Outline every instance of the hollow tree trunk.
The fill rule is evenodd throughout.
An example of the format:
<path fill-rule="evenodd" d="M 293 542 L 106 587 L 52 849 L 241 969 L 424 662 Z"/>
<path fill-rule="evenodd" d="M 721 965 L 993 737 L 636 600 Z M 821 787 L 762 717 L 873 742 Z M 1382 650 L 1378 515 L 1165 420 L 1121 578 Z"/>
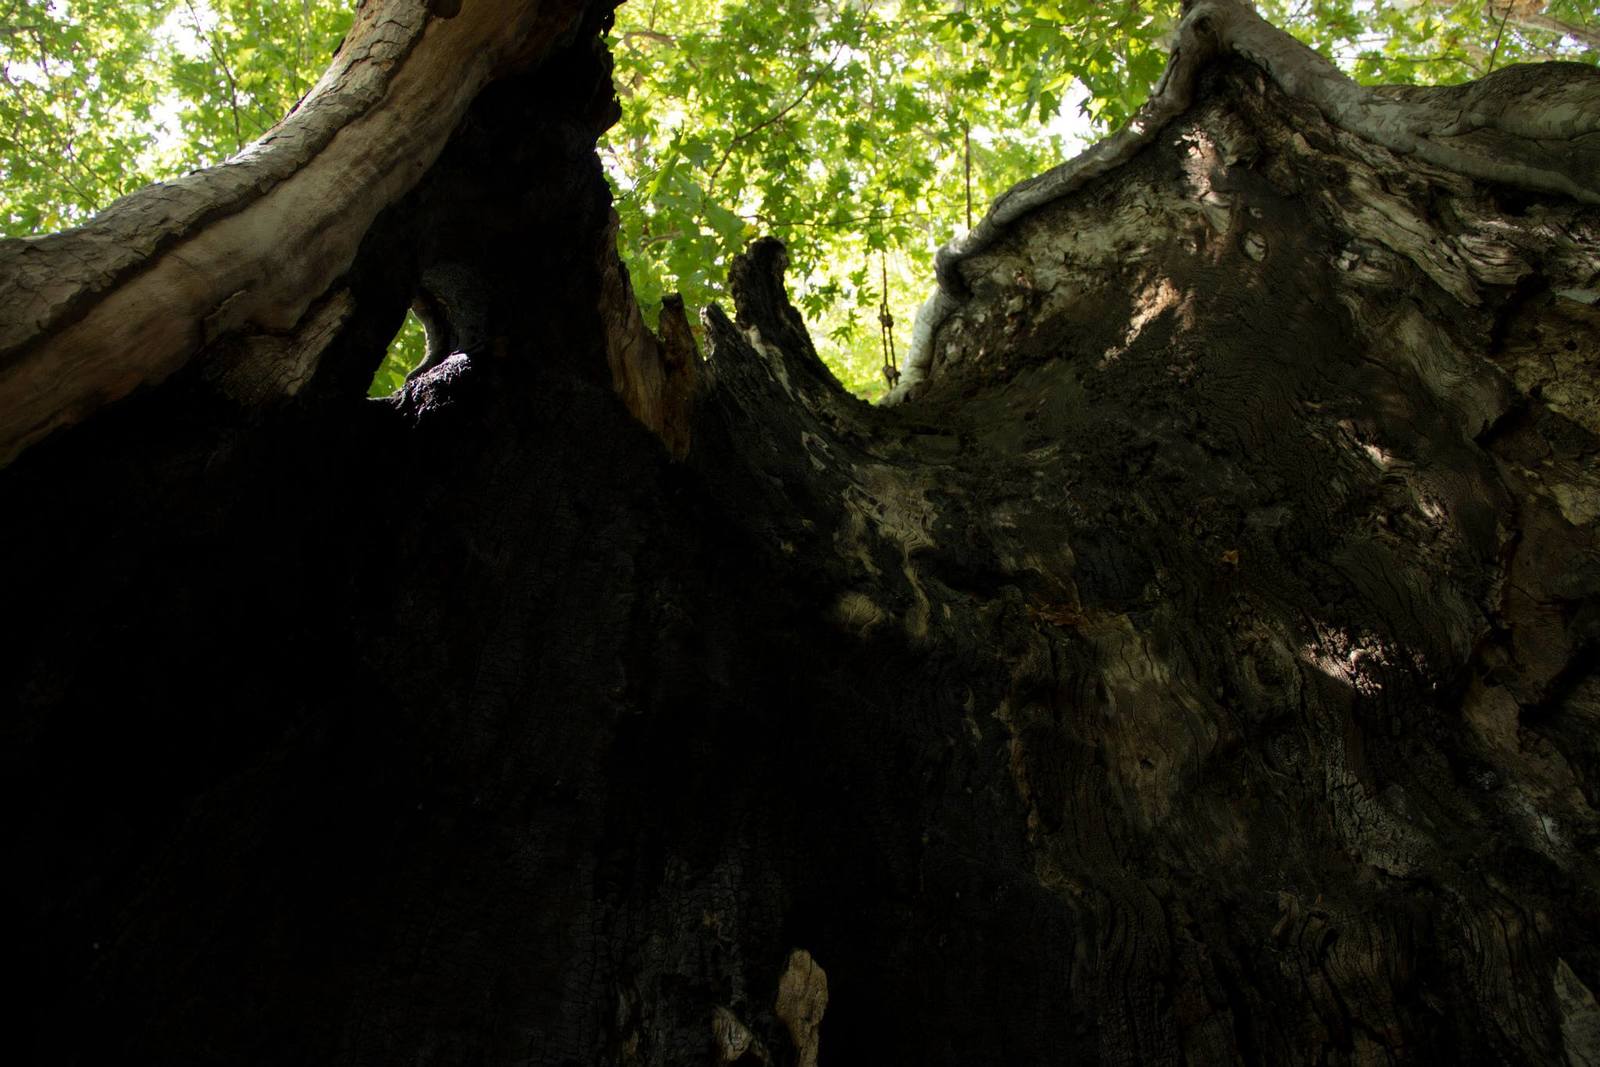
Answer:
<path fill-rule="evenodd" d="M 1015 191 L 943 259 L 906 405 L 870 409 L 833 382 L 784 294 L 782 247 L 759 241 L 732 268 L 736 317 L 707 309 L 704 364 L 678 316 L 652 338 L 633 307 L 592 142 L 613 113 L 597 9 L 530 15 L 480 68 L 432 67 L 449 99 L 473 98 L 431 154 L 375 138 L 365 150 L 400 161 L 377 203 L 280 175 L 274 219 L 344 219 L 344 245 L 273 274 L 277 232 L 219 193 L 232 171 L 201 175 L 183 236 L 128 249 L 114 228 L 0 248 L 8 301 L 0 396 L 11 466 L 0 472 L 6 776 L 32 1059 L 57 1063 L 771 1063 L 1594 1062 L 1600 1055 L 1598 603 L 1600 75 L 1565 65 L 1510 69 L 1472 87 L 1361 93 L 1232 2 L 1193 6 L 1164 87 L 1138 122 L 1093 154 Z M 406 305 L 418 299 L 468 348 L 381 402 L 360 395 Z M 240 311 L 261 285 L 204 275 L 201 295 L 156 302 L 193 242 L 271 280 L 273 314 Z M 85 283 L 41 310 L 15 302 L 44 254 L 82 262 Z M 372 24 L 424 27 L 394 76 L 445 38 L 414 4 L 369 4 Z"/>

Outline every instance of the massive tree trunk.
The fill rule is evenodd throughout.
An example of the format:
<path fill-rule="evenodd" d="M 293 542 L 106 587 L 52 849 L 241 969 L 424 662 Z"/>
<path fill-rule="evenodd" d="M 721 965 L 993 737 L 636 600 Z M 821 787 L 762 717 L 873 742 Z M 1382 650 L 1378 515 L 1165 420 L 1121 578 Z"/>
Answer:
<path fill-rule="evenodd" d="M 784 294 L 782 247 L 759 241 L 733 267 L 734 318 L 706 309 L 703 362 L 679 314 L 649 335 L 633 303 L 592 143 L 613 114 L 599 5 L 555 7 L 372 1 L 289 149 L 142 193 L 79 232 L 2 246 L 0 593 L 8 832 L 25 990 L 22 1059 L 55 1063 L 1293 1063 L 1600 1062 L 1600 677 L 1600 474 L 1600 74 L 1568 65 L 1507 69 L 1471 87 L 1362 92 L 1230 0 L 1192 6 L 1164 86 L 1136 124 L 1090 154 L 1003 197 L 984 224 L 944 254 L 903 404 L 873 409 L 839 389 Z M 384 401 L 362 393 L 411 302 L 457 354 Z M 382 81 L 340 97 L 343 76 Z"/>

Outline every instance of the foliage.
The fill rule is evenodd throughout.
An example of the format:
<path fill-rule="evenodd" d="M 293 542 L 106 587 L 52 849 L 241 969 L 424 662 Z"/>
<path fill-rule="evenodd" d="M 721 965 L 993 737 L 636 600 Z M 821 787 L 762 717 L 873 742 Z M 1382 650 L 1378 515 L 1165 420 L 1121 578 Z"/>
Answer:
<path fill-rule="evenodd" d="M 1390 0 L 1374 3 L 1291 0 L 1262 0 L 1257 4 L 1265 17 L 1293 33 L 1366 83 L 1449 84 L 1473 79 L 1512 63 L 1564 58 L 1600 63 L 1600 5 L 1593 0 Z"/>
<path fill-rule="evenodd" d="M 784 0 L 641 0 L 620 10 L 613 40 L 625 116 L 605 148 L 634 278 L 647 305 L 676 287 L 693 307 L 718 299 L 727 258 L 756 232 L 774 232 L 788 243 L 802 309 L 819 328 L 824 354 L 847 386 L 868 396 L 882 391 L 883 350 L 876 319 L 885 274 L 900 347 L 909 339 L 908 319 L 928 287 L 933 251 L 967 224 L 969 195 L 979 216 L 993 195 L 1075 152 L 1071 130 L 1100 135 L 1129 119 L 1165 66 L 1163 43 L 1178 16 L 1177 0 L 1139 0 L 1114 5 L 1082 0 L 822 0 L 799 8 Z M 1498 64 L 1582 52 L 1538 21 L 1593 27 L 1600 23 L 1594 4 L 1415 0 L 1265 0 L 1263 11 L 1365 81 L 1450 82 L 1480 75 Z"/>
<path fill-rule="evenodd" d="M 421 322 L 414 313 L 408 312 L 400 331 L 390 346 L 387 357 L 377 372 L 369 389 L 369 396 L 388 396 L 403 387 L 407 373 L 418 366 L 422 361 L 426 347 L 426 336 Z"/>
<path fill-rule="evenodd" d="M 160 177 L 220 162 L 268 129 L 311 87 L 349 26 L 353 9 L 325 0 L 273 3 L 256 0 L 148 0 L 138 4 L 103 0 L 0 0 L 0 160 L 7 197 L 0 209 L 0 233 L 23 236 L 79 223 L 117 198 Z"/>
<path fill-rule="evenodd" d="M 6 199 L 0 206 L 0 225 L 8 235 L 27 234 L 67 227 L 142 182 L 143 173 L 129 174 L 129 163 L 151 151 L 152 109 L 158 96 L 158 76 L 152 56 L 158 51 L 149 17 L 107 3 L 102 17 L 88 22 L 67 20 L 62 0 L 47 0 L 41 5 L 7 0 L 0 35 L 0 128 L 4 128 L 3 159 Z"/>
<path fill-rule="evenodd" d="M 803 310 L 821 329 L 837 372 L 858 392 L 880 388 L 881 340 L 876 319 L 886 273 L 901 348 L 915 301 L 913 278 L 928 278 L 932 252 L 973 212 L 1015 180 L 1054 164 L 1064 150 L 1060 119 L 1076 77 L 1090 88 L 1085 107 L 1105 124 L 1129 117 L 1165 63 L 1155 41 L 1172 24 L 1176 3 L 1106 5 L 1077 0 L 1019 5 L 1001 0 L 913 0 L 796 4 L 784 0 L 647 0 L 620 10 L 613 40 L 625 116 L 605 147 L 636 283 L 647 306 L 675 287 L 693 308 L 717 298 L 727 258 L 755 233 L 774 232 L 788 244 Z"/>
<path fill-rule="evenodd" d="M 886 293 L 897 351 L 909 341 L 909 320 L 931 277 L 931 254 L 1008 186 L 1051 165 L 1132 116 L 1161 72 L 1179 0 L 631 0 L 619 10 L 611 40 L 625 115 L 601 147 L 622 220 L 621 247 L 647 310 L 676 289 L 693 309 L 719 299 L 729 257 L 754 235 L 773 232 L 788 243 L 799 301 L 840 379 L 865 396 L 882 392 L 883 339 L 877 318 Z M 309 89 L 351 21 L 349 0 L 0 0 L 1 234 L 26 235 L 70 226 L 150 180 L 221 161 L 263 132 Z M 1462 81 L 1511 62 L 1560 56 L 1600 63 L 1600 0 L 1259 0 L 1264 14 L 1366 81 L 1432 83 Z M 373 387 L 389 392 L 422 354 L 421 331 L 412 317 Z"/>

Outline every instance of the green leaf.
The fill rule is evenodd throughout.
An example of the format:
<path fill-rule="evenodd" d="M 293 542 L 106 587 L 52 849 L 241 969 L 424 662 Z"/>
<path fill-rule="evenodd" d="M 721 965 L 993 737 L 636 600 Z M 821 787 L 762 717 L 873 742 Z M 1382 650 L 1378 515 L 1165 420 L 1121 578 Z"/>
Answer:
<path fill-rule="evenodd" d="M 1167 62 L 1160 41 L 1180 15 L 1177 0 L 1105 5 L 1082 0 L 903 0 L 895 4 L 797 4 L 789 0 L 637 0 L 619 7 L 611 37 L 624 114 L 603 145 L 608 174 L 618 187 L 619 243 L 641 302 L 650 308 L 676 288 L 695 309 L 723 297 L 727 258 L 757 232 L 775 232 L 789 244 L 792 283 L 829 363 L 850 387 L 880 392 L 882 352 L 874 302 L 885 258 L 898 345 L 932 276 L 932 253 L 966 220 L 966 129 L 971 128 L 971 197 L 978 213 L 999 191 L 1060 161 L 1056 121 L 1062 101 L 1089 92 L 1077 109 L 1100 135 L 1132 116 Z M 141 184 L 217 162 L 276 122 L 314 82 L 353 18 L 354 1 L 210 0 L 192 7 L 180 0 L 22 0 L 33 33 L 0 35 L 0 62 L 11 86 L 0 94 L 1 234 L 32 234 L 75 224 Z M 1600 51 L 1524 27 L 1500 31 L 1480 0 L 1317 0 L 1257 0 L 1262 13 L 1367 82 L 1448 83 L 1480 76 L 1492 51 L 1497 65 L 1555 58 L 1600 64 Z M 1595 0 L 1550 0 L 1549 17 L 1594 28 L 1600 21 Z"/>

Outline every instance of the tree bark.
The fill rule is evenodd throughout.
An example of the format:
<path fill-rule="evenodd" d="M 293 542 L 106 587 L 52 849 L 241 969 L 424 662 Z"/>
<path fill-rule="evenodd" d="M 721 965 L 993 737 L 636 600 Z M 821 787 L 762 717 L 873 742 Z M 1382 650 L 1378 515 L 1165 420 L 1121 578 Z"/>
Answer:
<path fill-rule="evenodd" d="M 23 1058 L 56 1063 L 831 1064 L 1600 1062 L 1600 679 L 1593 674 L 1600 629 L 1600 308 L 1600 74 L 1568 64 L 1510 68 L 1470 87 L 1359 92 L 1236 3 L 1193 5 L 1163 90 L 1132 128 L 1086 158 L 1014 191 L 942 263 L 910 402 L 873 409 L 840 389 L 783 291 L 783 247 L 760 240 L 731 269 L 735 314 L 705 310 L 703 362 L 681 316 L 647 332 L 630 293 L 593 141 L 614 114 L 599 8 L 541 13 L 436 92 L 467 100 L 433 154 L 341 224 L 342 252 L 286 260 L 268 303 L 295 313 L 211 317 L 237 281 L 211 277 L 159 327 L 102 328 L 196 247 L 236 249 L 267 276 L 278 238 L 222 239 L 260 200 L 199 210 L 134 266 L 114 227 L 65 235 L 90 282 L 8 318 L 0 403 L 13 462 L 0 473 L 6 782 L 26 994 Z M 443 330 L 473 342 L 386 400 L 361 395 L 405 309 L 427 285 Z M 328 194 L 291 167 L 273 186 L 279 218 L 328 218 Z M 30 287 L 28 262 L 61 246 L 0 246 L 6 293 Z M 421 142 L 374 139 L 362 151 L 400 161 Z"/>

